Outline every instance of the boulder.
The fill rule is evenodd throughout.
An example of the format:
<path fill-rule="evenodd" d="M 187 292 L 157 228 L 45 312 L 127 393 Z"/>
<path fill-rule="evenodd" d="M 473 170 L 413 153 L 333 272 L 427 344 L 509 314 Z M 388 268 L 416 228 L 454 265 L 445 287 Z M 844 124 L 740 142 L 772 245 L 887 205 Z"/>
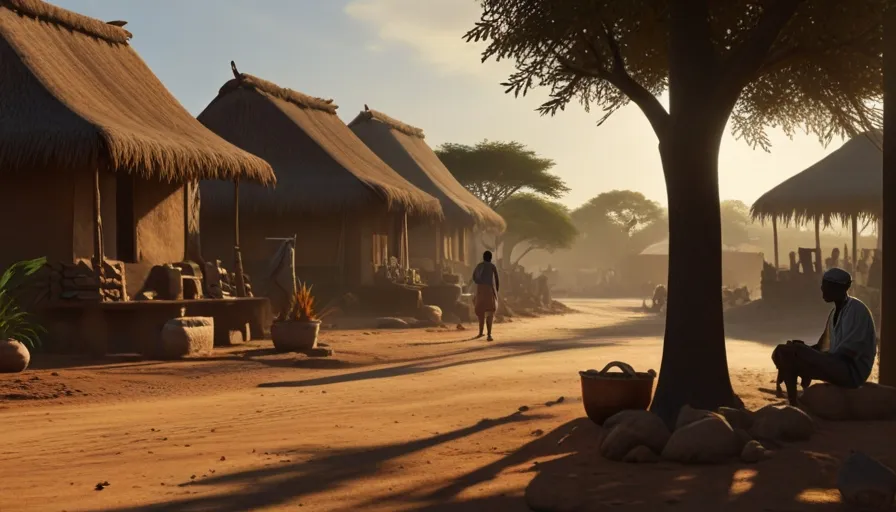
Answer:
<path fill-rule="evenodd" d="M 648 411 L 636 411 L 632 410 L 619 413 L 606 420 L 603 426 L 609 432 L 603 439 L 600 449 L 602 456 L 611 460 L 620 461 L 634 449 L 640 446 L 644 446 L 657 453 L 661 451 L 670 437 L 670 433 L 664 422 L 656 415 Z"/>
<path fill-rule="evenodd" d="M 30 353 L 27 347 L 22 343 L 13 339 L 9 339 L 4 341 L 0 341 L 0 373 L 18 373 L 24 371 L 28 366 L 30 362 Z"/>
<path fill-rule="evenodd" d="M 442 323 L 442 310 L 438 306 L 428 305 L 424 305 L 421 309 L 418 315 L 418 319 L 423 321 L 432 323 L 437 325 Z"/>
<path fill-rule="evenodd" d="M 755 438 L 765 440 L 800 441 L 809 439 L 814 431 L 814 425 L 810 416 L 803 411 L 795 407 L 788 405 L 784 406 L 768 405 L 755 412 L 754 423 L 749 433 Z"/>
<path fill-rule="evenodd" d="M 734 431 L 737 441 L 737 446 L 740 451 L 750 442 L 754 440 L 753 439 L 749 432 L 743 429 L 739 428 L 735 428 Z"/>
<path fill-rule="evenodd" d="M 856 389 L 847 389 L 824 383 L 813 385 L 805 390 L 801 398 L 801 402 L 809 412 L 821 418 L 834 421 L 853 420 L 867 421 L 872 420 L 882 420 L 896 418 L 896 388 L 869 382 Z"/>
<path fill-rule="evenodd" d="M 623 459 L 623 462 L 628 463 L 656 463 L 660 461 L 660 457 L 656 453 L 646 446 L 640 445 L 631 450 Z"/>
<path fill-rule="evenodd" d="M 662 457 L 667 460 L 688 464 L 705 463 L 718 463 L 723 462 L 738 454 L 738 440 L 732 428 L 721 416 L 712 415 L 676 430 L 671 436 L 662 453 Z"/>
<path fill-rule="evenodd" d="M 675 430 L 677 430 L 683 427 L 709 417 L 721 417 L 721 416 L 713 412 L 707 410 L 695 409 L 688 405 L 684 405 L 680 411 L 676 421 Z"/>
<path fill-rule="evenodd" d="M 754 422 L 754 416 L 752 412 L 746 409 L 742 409 L 727 407 L 720 407 L 717 412 L 735 429 L 740 429 L 748 431 L 752 426 Z"/>
<path fill-rule="evenodd" d="M 741 451 L 741 461 L 748 463 L 755 463 L 768 458 L 772 453 L 764 447 L 759 441 L 751 440 L 745 445 Z"/>
<path fill-rule="evenodd" d="M 214 321 L 212 317 L 179 317 L 166 322 L 162 330 L 162 343 L 161 356 L 166 359 L 178 359 L 184 357 L 209 355 L 213 351 L 214 343 Z"/>
<path fill-rule="evenodd" d="M 859 452 L 854 452 L 843 463 L 839 472 L 837 485 L 844 502 L 857 508 L 868 510 L 891 510 L 896 492 L 896 474 L 893 470 L 867 455 Z"/>

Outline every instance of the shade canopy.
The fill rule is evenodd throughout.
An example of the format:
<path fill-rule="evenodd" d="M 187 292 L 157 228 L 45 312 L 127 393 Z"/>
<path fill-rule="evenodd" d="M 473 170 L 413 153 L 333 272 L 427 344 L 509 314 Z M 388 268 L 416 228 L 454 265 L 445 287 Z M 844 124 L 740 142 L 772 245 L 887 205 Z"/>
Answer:
<path fill-rule="evenodd" d="M 57 7 L 39 0 L 0 0 L 0 170 L 5 171 L 95 170 L 100 167 L 116 172 L 135 173 L 143 177 L 174 181 L 206 179 L 244 179 L 267 184 L 275 181 L 272 169 L 266 162 L 228 143 L 201 125 L 170 93 L 128 43 L 131 33 L 121 27 L 123 22 L 104 22 Z"/>
<path fill-rule="evenodd" d="M 852 217 L 869 218 L 878 218 L 882 211 L 882 176 L 883 160 L 881 148 L 882 132 L 878 130 L 857 136 L 848 141 L 841 147 L 810 167 L 780 184 L 763 195 L 752 205 L 751 214 L 753 218 L 762 221 L 774 218 L 786 223 L 792 221 L 799 223 L 818 217 L 827 226 L 834 218 L 842 221 Z"/>
<path fill-rule="evenodd" d="M 419 188 L 439 199 L 447 220 L 453 221 L 463 225 L 475 226 L 488 231 L 503 232 L 506 227 L 504 219 L 459 183 L 426 142 L 423 130 L 403 123 L 375 110 L 365 109 L 348 125 L 358 137 L 393 169 L 410 182 Z"/>
<path fill-rule="evenodd" d="M 241 209 L 275 214 L 288 213 L 320 214 L 363 209 L 376 205 L 422 215 L 441 217 L 442 210 L 438 200 L 410 183 L 393 170 L 359 139 L 336 115 L 337 107 L 331 100 L 312 97 L 253 76 L 238 72 L 234 66 L 235 78 L 224 84 L 218 95 L 198 117 L 199 121 L 228 141 L 270 162 L 278 178 L 278 186 L 274 191 L 257 187 L 246 187 L 241 190 Z M 203 207 L 207 213 L 223 213 L 232 210 L 233 189 L 214 182 L 202 182 Z"/>

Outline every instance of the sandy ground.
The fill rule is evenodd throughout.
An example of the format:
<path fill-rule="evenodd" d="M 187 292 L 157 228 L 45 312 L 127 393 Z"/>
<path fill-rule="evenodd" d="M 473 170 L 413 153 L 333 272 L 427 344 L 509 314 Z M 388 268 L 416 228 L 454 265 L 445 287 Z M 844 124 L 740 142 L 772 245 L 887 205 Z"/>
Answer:
<path fill-rule="evenodd" d="M 45 360 L 24 374 L 0 377 L 0 511 L 69 511 L 420 510 L 529 511 L 526 500 L 550 503 L 554 510 L 708 510 L 780 511 L 840 509 L 834 483 L 838 461 L 852 448 L 863 449 L 893 465 L 896 461 L 895 423 L 823 424 L 811 442 L 784 446 L 772 460 L 753 466 L 735 464 L 694 468 L 664 464 L 636 467 L 603 461 L 596 453 L 600 430 L 584 418 L 577 369 L 599 368 L 611 360 L 627 361 L 640 370 L 660 367 L 662 319 L 637 312 L 638 301 L 569 300 L 578 313 L 496 325 L 496 343 L 472 340 L 473 330 L 331 331 L 321 335 L 338 353 L 327 361 L 272 353 L 268 342 L 221 351 L 213 358 L 178 362 Z M 761 389 L 771 388 L 770 344 L 784 337 L 812 340 L 823 321 L 759 323 L 745 315 L 729 323 L 729 360 L 736 389 L 751 407 L 777 400 Z"/>

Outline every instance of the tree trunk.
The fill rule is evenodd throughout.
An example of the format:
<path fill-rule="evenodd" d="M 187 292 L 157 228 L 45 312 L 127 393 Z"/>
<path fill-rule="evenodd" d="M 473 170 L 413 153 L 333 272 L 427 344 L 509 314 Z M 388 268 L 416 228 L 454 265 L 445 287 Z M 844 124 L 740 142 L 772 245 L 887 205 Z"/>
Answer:
<path fill-rule="evenodd" d="M 884 52 L 884 129 L 883 152 L 883 210 L 881 228 L 878 234 L 881 240 L 882 275 L 881 294 L 880 374 L 879 379 L 881 384 L 896 386 L 896 328 L 893 324 L 896 320 L 896 251 L 896 233 L 890 233 L 896 229 L 896 52 Z M 896 43 L 896 8 L 890 1 L 884 17 L 884 42 L 886 48 L 893 48 Z"/>
<path fill-rule="evenodd" d="M 713 410 L 721 406 L 741 405 L 733 392 L 728 372 L 721 295 L 721 221 L 718 184 L 718 153 L 727 115 L 723 117 L 709 105 L 695 106 L 673 121 L 673 128 L 661 139 L 660 150 L 666 180 L 669 209 L 669 258 L 668 301 L 662 362 L 655 397 L 651 409 L 669 423 L 674 422 L 683 405 Z"/>

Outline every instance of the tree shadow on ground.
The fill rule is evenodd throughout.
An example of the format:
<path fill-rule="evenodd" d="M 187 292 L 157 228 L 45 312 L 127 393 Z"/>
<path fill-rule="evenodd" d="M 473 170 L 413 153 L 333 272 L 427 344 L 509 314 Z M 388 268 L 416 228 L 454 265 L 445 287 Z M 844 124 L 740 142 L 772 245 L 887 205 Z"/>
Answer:
<path fill-rule="evenodd" d="M 383 471 L 384 466 L 395 459 L 407 456 L 498 427 L 545 419 L 550 416 L 517 412 L 497 419 L 484 419 L 474 425 L 449 432 L 404 443 L 333 451 L 323 454 L 315 452 L 312 460 L 247 470 L 180 484 L 183 489 L 207 488 L 217 486 L 235 487 L 232 491 L 212 495 L 191 497 L 141 506 L 107 509 L 106 512 L 152 512 L 157 511 L 186 512 L 214 510 L 224 512 L 252 510 L 294 503 L 314 494 L 342 489 L 348 492 L 352 485 Z"/>

